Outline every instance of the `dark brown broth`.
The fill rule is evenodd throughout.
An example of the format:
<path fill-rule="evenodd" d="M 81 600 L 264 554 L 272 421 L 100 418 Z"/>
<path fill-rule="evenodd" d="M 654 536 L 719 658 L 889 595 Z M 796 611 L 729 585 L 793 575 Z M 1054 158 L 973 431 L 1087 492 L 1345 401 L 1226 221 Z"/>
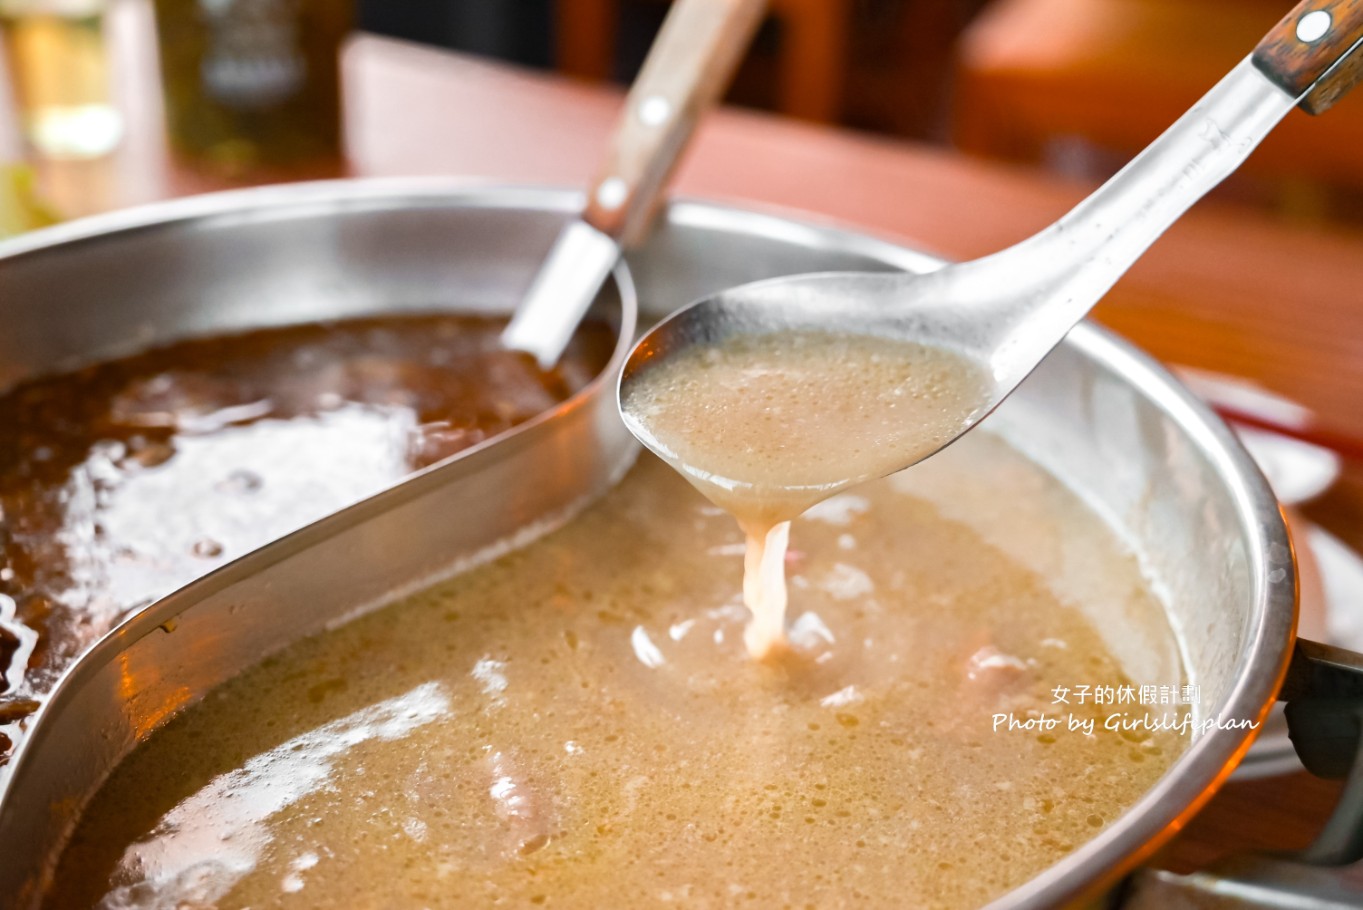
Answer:
<path fill-rule="evenodd" d="M 64 669 L 86 647 L 128 614 L 236 557 L 441 459 L 496 435 L 563 401 L 590 381 L 608 361 L 614 333 L 601 322 L 583 326 L 559 369 L 542 373 L 527 356 L 502 349 L 498 340 L 505 320 L 477 315 L 429 314 L 355 319 L 193 340 L 19 384 L 0 397 L 0 765 L 4 765 L 23 726 Z"/>

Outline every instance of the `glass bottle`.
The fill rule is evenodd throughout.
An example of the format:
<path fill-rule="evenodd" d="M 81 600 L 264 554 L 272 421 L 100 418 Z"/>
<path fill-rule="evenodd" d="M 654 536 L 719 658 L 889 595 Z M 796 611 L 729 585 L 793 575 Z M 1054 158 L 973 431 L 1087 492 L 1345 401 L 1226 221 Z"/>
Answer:
<path fill-rule="evenodd" d="M 352 0 L 154 0 L 170 141 L 175 151 L 225 176 L 239 176 L 260 168 L 288 168 L 340 158 L 342 150 L 339 48 L 354 19 Z"/>
<path fill-rule="evenodd" d="M 29 145 L 43 157 L 55 159 L 86 159 L 104 156 L 115 148 L 123 135 L 123 119 L 113 102 L 105 30 L 106 0 L 0 0 L 0 26 L 23 134 Z"/>

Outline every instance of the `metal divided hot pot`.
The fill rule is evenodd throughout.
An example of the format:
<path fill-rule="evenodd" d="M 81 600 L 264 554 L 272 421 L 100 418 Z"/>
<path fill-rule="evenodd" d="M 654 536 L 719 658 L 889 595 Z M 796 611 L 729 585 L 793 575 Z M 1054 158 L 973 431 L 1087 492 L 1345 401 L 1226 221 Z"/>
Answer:
<path fill-rule="evenodd" d="M 26 908 L 82 804 L 122 756 L 182 707 L 275 649 L 558 522 L 612 484 L 636 453 L 614 410 L 613 376 L 634 329 L 634 290 L 646 320 L 726 286 L 761 278 L 817 270 L 928 270 L 940 263 L 930 256 L 844 231 L 716 205 L 675 203 L 647 247 L 630 256 L 630 271 L 597 306 L 622 332 L 611 369 L 567 405 L 255 552 L 152 605 L 107 637 L 65 675 L 0 784 L 0 904 Z M 470 189 L 430 182 L 329 184 L 249 191 L 162 206 L 46 231 L 0 248 L 0 382 L 159 341 L 226 330 L 347 315 L 444 307 L 506 312 L 517 303 L 542 254 L 578 201 L 573 194 L 544 190 Z M 1272 704 L 1294 651 L 1295 579 L 1291 544 L 1276 500 L 1230 432 L 1157 364 L 1101 329 L 1083 324 L 989 421 L 992 428 L 1081 493 L 1128 540 L 1176 608 L 1171 618 L 1208 716 L 1260 720 Z M 1250 729 L 1216 729 L 1198 738 L 1149 794 L 1090 842 L 993 906 L 1002 908 L 1054 906 L 1092 894 L 1138 863 L 1205 801 L 1250 746 Z M 1325 678 L 1329 667 L 1302 662 L 1298 668 Z"/>

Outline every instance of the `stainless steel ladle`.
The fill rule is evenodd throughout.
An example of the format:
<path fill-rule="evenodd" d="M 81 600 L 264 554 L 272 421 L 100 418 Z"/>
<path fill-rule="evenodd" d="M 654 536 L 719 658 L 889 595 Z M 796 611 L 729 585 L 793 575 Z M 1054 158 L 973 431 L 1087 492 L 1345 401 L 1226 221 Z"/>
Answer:
<path fill-rule="evenodd" d="M 644 370 L 685 347 L 716 343 L 736 335 L 808 330 L 878 335 L 952 349 L 988 367 L 992 382 L 969 420 L 962 414 L 963 433 L 1009 395 L 1149 246 L 1196 201 L 1235 170 L 1296 103 L 1315 114 L 1328 108 L 1363 76 L 1363 4 L 1353 0 L 1304 0 L 1238 65 L 1197 104 L 1125 168 L 1063 218 L 1035 236 L 991 256 L 923 274 L 825 273 L 774 279 L 730 289 L 678 311 L 641 340 L 626 363 L 620 383 L 620 404 L 632 429 L 647 419 L 627 412 L 628 388 Z"/>

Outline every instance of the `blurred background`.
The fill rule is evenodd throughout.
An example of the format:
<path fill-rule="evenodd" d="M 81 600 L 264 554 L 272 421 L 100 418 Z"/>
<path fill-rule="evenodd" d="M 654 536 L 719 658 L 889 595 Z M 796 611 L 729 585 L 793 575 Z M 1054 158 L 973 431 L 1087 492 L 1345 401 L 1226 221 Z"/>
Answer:
<path fill-rule="evenodd" d="M 9 161 L 4 188 L 11 220 L 19 203 L 37 220 L 104 209 L 113 203 L 88 176 L 101 168 L 70 163 L 100 160 L 132 141 L 124 124 L 158 102 L 176 159 L 226 183 L 283 179 L 345 172 L 337 57 L 355 29 L 590 81 L 627 84 L 635 74 L 668 7 L 666 0 L 23 0 L 0 0 L 5 82 L 0 88 L 0 161 Z M 1083 182 L 1099 182 L 1152 139 L 1246 53 L 1291 4 L 1281 0 L 776 0 L 770 0 L 768 16 L 729 94 L 730 103 L 780 115 L 918 141 Z M 1289 222 L 1363 221 L 1363 95 L 1357 93 L 1316 124 L 1290 119 L 1218 194 Z M 140 77 L 160 84 L 161 99 L 149 99 L 128 88 Z M 123 174 L 120 199 L 137 176 Z M 157 37 L 130 38 L 139 29 Z"/>

